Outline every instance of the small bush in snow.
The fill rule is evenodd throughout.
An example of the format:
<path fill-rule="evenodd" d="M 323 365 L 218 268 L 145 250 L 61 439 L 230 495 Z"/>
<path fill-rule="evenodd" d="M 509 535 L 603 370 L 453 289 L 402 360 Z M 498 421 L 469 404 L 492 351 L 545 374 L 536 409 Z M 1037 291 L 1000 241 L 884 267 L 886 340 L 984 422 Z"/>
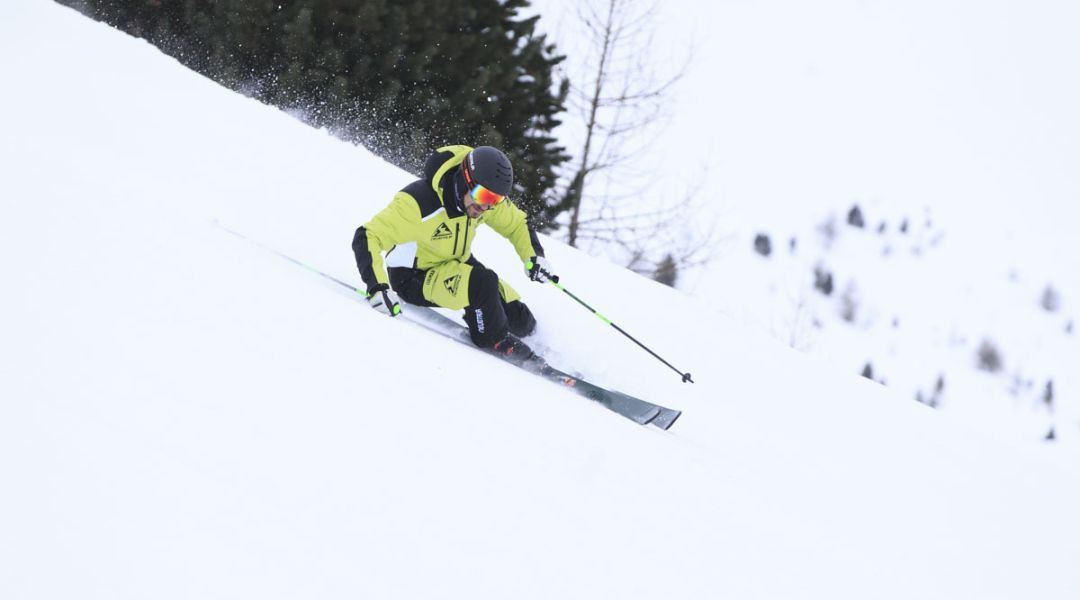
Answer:
<path fill-rule="evenodd" d="M 939 375 L 931 393 L 924 395 L 923 390 L 917 390 L 916 395 L 916 401 L 935 409 L 940 406 L 941 398 L 945 384 L 944 375 Z"/>
<path fill-rule="evenodd" d="M 945 387 L 945 381 L 944 374 L 939 374 L 934 387 L 932 395 L 930 399 L 930 406 L 936 408 L 940 406 L 941 400 Z"/>
<path fill-rule="evenodd" d="M 865 220 L 862 212 L 859 206 L 856 204 L 848 211 L 847 220 L 848 224 L 854 227 L 861 228 L 865 228 Z"/>
<path fill-rule="evenodd" d="M 1040 304 L 1044 310 L 1051 312 L 1055 312 L 1060 309 L 1061 303 L 1060 293 L 1050 285 L 1047 285 L 1043 292 L 1040 300 Z"/>
<path fill-rule="evenodd" d="M 765 257 L 770 255 L 772 250 L 770 237 L 766 234 L 760 233 L 756 235 L 754 242 L 754 247 L 755 251 Z"/>
<path fill-rule="evenodd" d="M 1003 369 L 1004 365 L 1002 354 L 994 343 L 990 340 L 984 339 L 977 350 L 977 366 L 981 369 L 993 373 L 999 372 Z"/>
<path fill-rule="evenodd" d="M 850 323 L 854 323 L 858 312 L 859 304 L 858 289 L 852 281 L 846 288 L 840 299 L 840 316 L 846 321 Z"/>
<path fill-rule="evenodd" d="M 837 236 L 837 232 L 835 216 L 831 215 L 818 226 L 818 231 L 821 233 L 825 246 L 831 246 Z"/>
<path fill-rule="evenodd" d="M 834 288 L 833 277 L 832 273 L 820 265 L 817 265 L 814 270 L 814 287 L 819 291 L 826 296 L 830 296 Z"/>
<path fill-rule="evenodd" d="M 653 280 L 673 288 L 678 277 L 678 265 L 673 255 L 668 254 L 657 266 L 653 275 Z"/>

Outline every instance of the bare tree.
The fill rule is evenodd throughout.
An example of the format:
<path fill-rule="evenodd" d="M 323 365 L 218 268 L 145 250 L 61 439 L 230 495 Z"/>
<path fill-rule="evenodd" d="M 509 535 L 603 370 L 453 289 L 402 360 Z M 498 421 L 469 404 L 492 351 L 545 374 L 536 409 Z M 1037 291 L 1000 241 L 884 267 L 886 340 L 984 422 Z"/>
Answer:
<path fill-rule="evenodd" d="M 578 76 L 571 75 L 570 107 L 581 116 L 581 139 L 573 141 L 580 147 L 562 199 L 569 215 L 567 242 L 576 248 L 591 242 L 622 249 L 629 268 L 673 283 L 678 269 L 705 261 L 711 232 L 687 231 L 687 215 L 697 212 L 698 185 L 664 194 L 661 206 L 650 198 L 650 188 L 658 178 L 646 159 L 670 113 L 673 88 L 688 69 L 691 53 L 666 75 L 662 75 L 650 50 L 654 48 L 655 26 L 659 4 L 654 0 L 587 0 L 577 5 L 578 23 L 585 28 L 590 47 L 579 55 L 586 57 Z"/>

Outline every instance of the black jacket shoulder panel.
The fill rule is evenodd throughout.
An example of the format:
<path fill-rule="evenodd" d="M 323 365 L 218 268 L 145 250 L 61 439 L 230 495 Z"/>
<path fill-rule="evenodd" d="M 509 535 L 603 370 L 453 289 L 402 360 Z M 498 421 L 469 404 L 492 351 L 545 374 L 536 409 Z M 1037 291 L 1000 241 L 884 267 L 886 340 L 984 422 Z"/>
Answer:
<path fill-rule="evenodd" d="M 432 188 L 428 180 L 417 180 L 400 190 L 416 200 L 421 214 L 421 218 L 425 218 L 435 212 L 442 207 L 442 203 Z"/>
<path fill-rule="evenodd" d="M 427 159 L 424 168 L 423 179 L 430 183 L 432 182 L 440 167 L 454 156 L 453 152 L 446 151 L 432 153 Z"/>
<path fill-rule="evenodd" d="M 451 169 L 445 173 L 441 179 L 441 181 L 437 182 L 439 188 L 446 190 L 450 189 L 450 186 L 454 184 L 454 176 L 461 173 L 461 169 Z"/>

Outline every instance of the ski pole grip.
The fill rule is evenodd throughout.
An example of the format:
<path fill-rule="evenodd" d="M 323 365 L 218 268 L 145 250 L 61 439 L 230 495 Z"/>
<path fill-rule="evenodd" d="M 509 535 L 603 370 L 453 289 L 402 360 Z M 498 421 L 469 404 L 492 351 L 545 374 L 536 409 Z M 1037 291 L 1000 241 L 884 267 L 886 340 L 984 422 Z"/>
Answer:
<path fill-rule="evenodd" d="M 546 276 L 547 280 L 557 284 L 559 281 L 559 277 L 550 273 L 544 269 L 539 267 L 534 263 L 530 260 L 525 263 L 526 269 L 530 271 L 535 267 L 536 267 L 538 271 L 542 273 Z"/>

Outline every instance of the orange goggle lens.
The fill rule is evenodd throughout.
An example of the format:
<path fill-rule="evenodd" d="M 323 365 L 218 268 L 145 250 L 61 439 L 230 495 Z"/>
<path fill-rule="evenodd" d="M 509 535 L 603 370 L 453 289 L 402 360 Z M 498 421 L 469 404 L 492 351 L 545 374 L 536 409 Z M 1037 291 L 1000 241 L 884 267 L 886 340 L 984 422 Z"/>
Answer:
<path fill-rule="evenodd" d="M 474 201 L 479 204 L 490 207 L 493 207 L 503 200 L 504 196 L 496 193 L 488 189 L 481 185 L 475 185 L 471 191 L 471 195 Z"/>

